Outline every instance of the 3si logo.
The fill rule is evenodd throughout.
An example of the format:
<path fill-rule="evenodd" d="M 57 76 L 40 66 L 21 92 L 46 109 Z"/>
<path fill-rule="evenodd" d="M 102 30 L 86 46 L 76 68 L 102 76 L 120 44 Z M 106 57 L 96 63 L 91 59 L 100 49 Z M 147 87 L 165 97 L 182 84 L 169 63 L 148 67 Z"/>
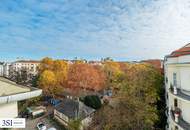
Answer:
<path fill-rule="evenodd" d="M 2 120 L 3 122 L 2 126 L 12 126 L 12 120 Z"/>

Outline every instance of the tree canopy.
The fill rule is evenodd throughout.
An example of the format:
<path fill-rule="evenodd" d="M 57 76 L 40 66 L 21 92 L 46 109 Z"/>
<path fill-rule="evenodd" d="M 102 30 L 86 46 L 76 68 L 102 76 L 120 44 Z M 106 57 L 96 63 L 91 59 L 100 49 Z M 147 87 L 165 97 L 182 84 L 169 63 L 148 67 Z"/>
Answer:
<path fill-rule="evenodd" d="M 105 77 L 103 72 L 97 68 L 91 65 L 82 63 L 75 63 L 69 67 L 68 78 L 68 84 L 70 88 L 79 88 L 95 90 L 97 91 L 102 89 L 104 87 L 105 83 Z"/>
<path fill-rule="evenodd" d="M 115 130 L 115 129 L 120 130 L 124 130 L 122 129 L 129 130 L 145 130 L 145 129 L 149 130 L 153 129 L 154 124 L 158 121 L 158 113 L 156 104 L 159 99 L 158 91 L 159 93 L 161 86 L 162 88 L 162 77 L 159 72 L 152 67 L 146 64 L 125 64 L 126 66 L 124 70 L 123 69 L 124 74 L 122 75 L 122 79 L 119 91 L 115 96 L 115 97 L 111 103 L 101 108 L 98 115 L 96 119 L 101 125 L 102 129 Z"/>
<path fill-rule="evenodd" d="M 97 91 L 105 89 L 110 88 L 114 91 L 113 96 L 109 104 L 101 107 L 94 106 L 94 102 L 92 102 L 92 99 L 88 100 L 89 105 L 94 108 L 100 108 L 96 117 L 95 118 L 96 123 L 104 130 L 149 130 L 153 129 L 156 123 L 159 124 L 163 118 L 159 115 L 161 111 L 164 112 L 164 107 L 160 107 L 161 99 L 161 94 L 163 94 L 163 77 L 159 71 L 152 66 L 148 64 L 142 63 L 135 64 L 112 62 L 114 61 L 104 61 L 102 65 L 92 65 L 87 63 L 81 62 L 76 62 L 69 64 L 62 60 L 53 60 L 50 58 L 45 58 L 40 65 L 39 70 L 39 84 L 46 94 L 53 95 L 60 92 L 65 88 L 78 89 L 85 89 Z M 93 98 L 93 101 L 97 101 L 97 100 Z M 160 108 L 158 112 L 158 107 Z"/>
<path fill-rule="evenodd" d="M 46 94 L 54 95 L 62 91 L 63 89 L 67 84 L 67 78 L 68 66 L 66 62 L 62 60 L 54 60 L 50 58 L 44 58 L 41 62 L 40 66 L 39 67 L 39 78 L 38 85 L 43 89 Z"/>

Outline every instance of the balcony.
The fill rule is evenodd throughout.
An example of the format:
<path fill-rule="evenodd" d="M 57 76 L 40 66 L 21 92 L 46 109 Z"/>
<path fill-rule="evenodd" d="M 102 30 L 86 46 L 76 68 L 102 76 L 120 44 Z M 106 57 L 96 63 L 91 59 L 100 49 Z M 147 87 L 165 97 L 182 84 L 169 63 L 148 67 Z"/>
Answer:
<path fill-rule="evenodd" d="M 179 126 L 185 130 L 190 130 L 190 123 L 189 123 L 184 120 L 183 119 L 181 115 L 181 110 L 178 108 L 174 109 L 176 110 L 171 110 L 170 113 L 172 120 Z"/>
<path fill-rule="evenodd" d="M 188 95 L 183 92 L 186 90 L 182 90 L 176 87 L 170 87 L 170 91 L 173 95 L 178 97 L 184 100 L 189 101 L 190 101 L 190 95 Z M 190 92 L 189 91 L 189 93 L 190 93 Z"/>

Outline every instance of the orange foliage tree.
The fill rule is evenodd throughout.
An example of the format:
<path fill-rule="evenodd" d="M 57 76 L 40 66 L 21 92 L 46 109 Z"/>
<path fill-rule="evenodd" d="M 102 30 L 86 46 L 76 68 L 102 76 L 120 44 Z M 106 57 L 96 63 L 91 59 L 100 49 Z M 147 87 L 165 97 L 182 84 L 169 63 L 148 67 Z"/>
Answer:
<path fill-rule="evenodd" d="M 54 95 L 62 91 L 63 89 L 67 84 L 67 78 L 68 66 L 67 62 L 66 62 L 62 60 L 54 60 L 50 58 L 44 58 L 41 62 L 41 63 L 39 67 L 39 79 L 38 83 L 39 87 L 43 89 L 46 94 L 50 95 Z"/>
<path fill-rule="evenodd" d="M 105 81 L 105 77 L 104 73 L 101 69 L 101 68 L 93 66 L 88 64 L 80 63 L 75 63 L 69 67 L 68 76 L 68 83 L 69 87 L 74 89 L 77 88 L 89 89 L 97 91 L 102 89 L 103 87 L 104 89 Z"/>

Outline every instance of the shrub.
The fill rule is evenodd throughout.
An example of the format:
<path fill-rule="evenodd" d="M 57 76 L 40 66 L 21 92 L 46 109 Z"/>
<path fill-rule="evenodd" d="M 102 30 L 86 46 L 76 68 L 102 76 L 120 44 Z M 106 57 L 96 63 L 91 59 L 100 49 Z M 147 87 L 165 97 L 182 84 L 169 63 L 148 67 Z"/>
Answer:
<path fill-rule="evenodd" d="M 99 97 L 95 95 L 88 95 L 90 96 L 86 96 L 84 99 L 84 104 L 95 109 L 97 109 L 101 108 L 101 101 Z"/>

